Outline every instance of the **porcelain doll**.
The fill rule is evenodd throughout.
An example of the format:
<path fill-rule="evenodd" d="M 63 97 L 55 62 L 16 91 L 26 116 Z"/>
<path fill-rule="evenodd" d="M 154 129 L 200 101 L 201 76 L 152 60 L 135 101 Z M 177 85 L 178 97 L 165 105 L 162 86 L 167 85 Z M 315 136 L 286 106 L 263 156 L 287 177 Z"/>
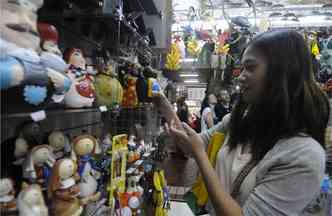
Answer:
<path fill-rule="evenodd" d="M 0 89 L 3 90 L 15 87 L 13 95 L 18 95 L 27 103 L 31 105 L 37 106 L 45 102 L 48 96 L 54 91 L 58 93 L 68 91 L 70 84 L 70 80 L 65 78 L 60 74 L 67 69 L 67 66 L 59 56 L 47 52 L 42 53 L 40 57 L 36 51 L 39 47 L 39 38 L 36 26 L 37 14 L 38 8 L 42 6 L 43 0 L 20 0 L 14 1 L 4 0 L 1 5 L 2 9 L 0 16 L 0 26 L 1 30 L 0 47 L 0 57 L 1 61 L 0 66 Z M 10 92 L 5 93 L 10 94 Z"/>
<path fill-rule="evenodd" d="M 65 158 L 67 159 L 61 159 L 56 162 L 52 170 L 52 174 L 48 186 L 48 198 L 51 202 L 51 208 L 50 206 L 51 215 L 58 216 L 78 216 L 82 214 L 83 210 L 79 197 L 80 192 L 79 187 L 76 182 L 79 178 L 77 171 L 77 165 L 73 160 Z"/>
<path fill-rule="evenodd" d="M 43 191 L 46 187 L 51 173 L 51 170 L 55 162 L 55 158 L 51 147 L 47 145 L 40 145 L 35 147 L 30 151 L 24 164 L 23 173 L 23 177 L 30 183 L 37 183 L 42 186 Z"/>
<path fill-rule="evenodd" d="M 52 25 L 45 23 L 39 22 L 37 26 L 41 41 L 40 46 L 42 50 L 41 57 L 47 57 L 51 56 L 51 58 L 56 58 L 54 55 L 58 56 L 58 64 L 63 65 L 63 67 L 58 69 L 58 71 L 55 71 L 49 68 L 47 71 L 48 75 L 52 80 L 56 89 L 56 94 L 53 98 L 54 101 L 59 100 L 59 102 L 63 100 L 64 96 L 63 94 L 68 91 L 71 85 L 71 80 L 65 74 L 67 69 L 67 65 L 62 58 L 62 54 L 58 46 L 58 42 L 59 36 L 57 29 Z"/>
<path fill-rule="evenodd" d="M 130 108 L 136 107 L 138 104 L 137 90 L 136 87 L 137 78 L 130 74 L 126 74 L 128 75 L 125 75 L 125 78 L 127 85 L 124 89 L 123 95 L 122 106 Z"/>
<path fill-rule="evenodd" d="M 86 63 L 82 51 L 78 49 L 73 48 L 66 51 L 64 57 L 67 62 L 70 66 L 67 74 L 70 78 L 72 80 L 72 84 L 69 91 L 65 95 L 65 103 L 67 107 L 74 108 L 91 107 L 95 99 L 95 90 L 93 84 L 94 79 L 91 75 L 87 73 L 86 68 Z"/>
<path fill-rule="evenodd" d="M 63 158 L 66 154 L 70 153 L 71 149 L 68 137 L 66 137 L 64 133 L 60 131 L 54 131 L 49 135 L 48 140 L 49 144 L 53 149 L 53 153 L 56 159 L 57 160 Z"/>
<path fill-rule="evenodd" d="M 9 42 L 16 44 L 20 47 L 25 48 L 36 50 L 39 48 L 39 38 L 36 26 L 37 16 L 37 11 L 43 4 L 43 0 L 16 0 L 18 1 L 2 0 L 1 3 L 2 12 L 0 16 L 7 19 L 0 19 L 1 31 L 1 38 Z"/>
<path fill-rule="evenodd" d="M 9 213 L 14 212 L 17 210 L 15 194 L 14 183 L 12 179 L 8 178 L 4 178 L 0 179 L 0 215 L 3 214 L 11 214 Z"/>
<path fill-rule="evenodd" d="M 98 74 L 95 81 L 96 93 L 97 104 L 100 106 L 105 105 L 109 107 L 113 107 L 121 104 L 123 97 L 123 89 L 119 81 L 115 78 L 115 73 L 114 75 L 113 70 L 111 64 L 106 70 Z"/>
<path fill-rule="evenodd" d="M 18 166 L 22 165 L 26 158 L 29 148 L 27 141 L 23 138 L 22 137 L 18 137 L 15 141 L 15 146 L 14 153 L 15 161 L 12 163 L 17 166 Z"/>
<path fill-rule="evenodd" d="M 41 38 L 40 46 L 43 51 L 47 51 L 53 53 L 62 57 L 62 54 L 58 46 L 59 35 L 57 29 L 55 28 L 56 27 L 47 23 L 39 22 L 38 22 L 37 26 L 39 34 L 40 34 L 40 40 Z"/>
<path fill-rule="evenodd" d="M 48 216 L 48 209 L 45 204 L 41 189 L 39 185 L 34 184 L 28 186 L 21 191 L 18 196 L 17 201 L 17 206 L 19 210 L 19 216 Z"/>
<path fill-rule="evenodd" d="M 80 180 L 78 184 L 80 191 L 80 197 L 84 205 L 87 205 L 86 209 L 92 208 L 96 206 L 96 202 L 99 201 L 101 194 L 98 190 L 98 184 L 97 180 L 100 176 L 100 173 L 95 169 L 94 162 L 92 157 L 96 148 L 97 141 L 93 136 L 87 135 L 82 135 L 75 138 L 72 142 L 72 158 L 77 162 L 78 168 L 78 172 L 80 176 Z"/>

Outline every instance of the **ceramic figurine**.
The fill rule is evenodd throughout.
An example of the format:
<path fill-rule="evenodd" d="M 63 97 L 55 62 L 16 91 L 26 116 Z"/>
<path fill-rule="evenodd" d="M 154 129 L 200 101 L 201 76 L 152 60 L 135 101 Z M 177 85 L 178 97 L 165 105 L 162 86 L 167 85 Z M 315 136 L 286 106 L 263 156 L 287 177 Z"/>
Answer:
<path fill-rule="evenodd" d="M 23 138 L 20 137 L 16 139 L 15 142 L 14 156 L 16 160 L 12 163 L 17 166 L 18 166 L 22 165 L 26 158 L 29 148 L 27 141 Z"/>
<path fill-rule="evenodd" d="M 55 102 L 61 102 L 65 96 L 63 94 L 68 91 L 71 85 L 71 80 L 65 74 L 67 69 L 67 65 L 62 58 L 62 54 L 58 46 L 58 38 L 59 36 L 56 28 L 52 25 L 45 23 L 39 22 L 37 26 L 41 39 L 41 44 L 40 44 L 42 51 L 41 58 L 49 58 L 58 59 L 52 63 L 54 63 L 53 67 L 47 69 L 47 73 L 49 77 L 52 81 L 55 87 L 56 91 L 56 96 L 52 97 Z M 61 65 L 61 67 L 57 68 L 56 65 Z"/>
<path fill-rule="evenodd" d="M 64 133 L 60 131 L 54 131 L 49 135 L 48 140 L 49 144 L 53 149 L 53 153 L 56 159 L 57 160 L 63 158 L 66 154 L 71 152 L 71 148 L 68 137 L 66 137 Z"/>
<path fill-rule="evenodd" d="M 6 215 L 16 211 L 17 209 L 15 195 L 14 182 L 9 178 L 4 178 L 0 179 L 0 215 L 2 214 Z"/>
<path fill-rule="evenodd" d="M 18 1 L 3 0 L 1 3 L 2 12 L 0 16 L 1 16 L 1 24 L 0 22 L 1 30 L 1 38 L 11 43 L 16 44 L 20 47 L 25 48 L 36 50 L 39 48 L 39 38 L 36 26 L 37 18 L 37 11 L 43 4 L 43 0 L 16 0 Z"/>
<path fill-rule="evenodd" d="M 87 135 L 82 135 L 75 138 L 72 142 L 73 147 L 72 148 L 72 158 L 77 162 L 78 166 L 78 172 L 80 176 L 80 180 L 78 184 L 80 191 L 80 197 L 84 205 L 87 205 L 86 209 L 87 208 L 95 206 L 93 203 L 99 201 L 101 194 L 98 190 L 98 184 L 97 180 L 100 176 L 100 173 L 94 169 L 94 163 L 92 157 L 94 153 L 96 147 L 97 141 L 93 136 Z M 90 207 L 89 204 L 93 204 Z"/>
<path fill-rule="evenodd" d="M 51 215 L 58 216 L 79 216 L 83 212 L 83 208 L 80 201 L 79 197 L 80 191 L 76 181 L 79 177 L 77 174 L 77 165 L 73 160 L 69 159 L 59 159 L 55 164 L 52 170 L 52 174 L 48 186 L 48 197 L 51 202 L 51 208 L 50 206 Z"/>
<path fill-rule="evenodd" d="M 42 6 L 43 0 L 23 0 L 11 1 L 5 0 L 2 5 L 2 12 L 0 15 L 0 20 L 4 20 L 0 24 L 1 29 L 0 48 L 0 57 L 1 61 L 0 66 L 0 89 L 3 90 L 15 87 L 3 95 L 9 98 L 13 95 L 22 97 L 25 102 L 30 105 L 37 106 L 46 102 L 48 96 L 55 90 L 57 93 L 67 91 L 70 85 L 70 80 L 61 75 L 68 67 L 59 56 L 47 52 L 43 53 L 39 56 L 36 51 L 39 46 L 39 38 L 36 26 L 37 12 L 38 8 Z M 7 101 L 7 104 L 12 103 Z"/>
<path fill-rule="evenodd" d="M 109 107 L 113 107 L 121 104 L 123 97 L 123 90 L 121 85 L 119 81 L 115 78 L 115 74 L 113 72 L 111 64 L 106 70 L 98 75 L 97 76 L 95 81 L 96 93 L 97 104 L 100 106 L 105 105 Z"/>
<path fill-rule="evenodd" d="M 17 206 L 19 210 L 19 216 L 48 216 L 48 209 L 45 204 L 45 203 L 40 186 L 33 184 L 35 185 L 30 185 L 23 189 L 19 194 L 17 200 Z"/>
<path fill-rule="evenodd" d="M 37 26 L 41 41 L 40 46 L 43 51 L 45 51 L 53 53 L 62 57 L 62 54 L 58 46 L 59 35 L 57 29 L 52 25 L 46 23 L 38 22 Z"/>
<path fill-rule="evenodd" d="M 40 145 L 35 147 L 29 152 L 26 162 L 25 160 L 25 162 L 23 170 L 23 177 L 30 183 L 37 183 L 41 185 L 43 190 L 44 189 L 45 189 L 51 173 L 51 169 L 53 166 L 55 162 L 55 158 L 53 154 L 53 150 L 50 146 L 46 145 Z"/>
<path fill-rule="evenodd" d="M 82 51 L 79 49 L 73 49 L 66 50 L 64 57 L 67 62 L 70 66 L 67 74 L 70 78 L 72 80 L 72 84 L 69 91 L 65 95 L 65 103 L 67 107 L 74 108 L 91 107 L 95 99 L 95 90 L 93 84 L 94 79 L 91 75 L 87 73 L 86 68 L 86 63 Z"/>
<path fill-rule="evenodd" d="M 132 107 L 136 107 L 138 104 L 137 92 L 136 87 L 137 78 L 129 74 L 129 75 L 126 76 L 127 87 L 125 88 L 124 89 L 123 97 L 122 106 L 132 108 Z"/>

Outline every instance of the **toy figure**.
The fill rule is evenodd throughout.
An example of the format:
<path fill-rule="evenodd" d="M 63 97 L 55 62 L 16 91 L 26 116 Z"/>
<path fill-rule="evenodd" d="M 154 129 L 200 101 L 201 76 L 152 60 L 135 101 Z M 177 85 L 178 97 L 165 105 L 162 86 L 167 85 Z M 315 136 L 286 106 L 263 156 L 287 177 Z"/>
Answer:
<path fill-rule="evenodd" d="M 17 206 L 19 210 L 19 216 L 48 216 L 48 210 L 45 204 L 41 190 L 40 186 L 33 184 L 35 185 L 30 185 L 28 186 L 19 193 L 17 200 Z"/>
<path fill-rule="evenodd" d="M 93 77 L 87 73 L 86 68 L 86 63 L 82 51 L 79 49 L 73 48 L 66 51 L 64 56 L 66 61 L 70 64 L 70 66 L 67 74 L 70 78 L 72 80 L 72 84 L 69 91 L 65 95 L 65 103 L 67 107 L 74 108 L 91 107 L 95 99 L 95 90 L 93 84 Z"/>
<path fill-rule="evenodd" d="M 100 173 L 95 169 L 94 162 L 91 156 L 94 154 L 97 142 L 93 136 L 87 135 L 82 135 L 75 138 L 72 142 L 73 147 L 72 148 L 72 158 L 77 162 L 78 166 L 78 172 L 81 178 L 78 184 L 80 191 L 80 196 L 82 204 L 87 205 L 85 210 L 90 211 L 89 208 L 94 208 L 96 203 L 100 198 L 101 194 L 98 190 L 98 184 L 97 180 L 100 176 Z"/>
<path fill-rule="evenodd" d="M 0 46 L 1 59 L 0 68 L 0 90 L 7 90 L 2 94 L 7 98 L 11 98 L 15 95 L 15 105 L 17 102 L 18 98 L 30 105 L 37 106 L 42 104 L 47 101 L 47 97 L 54 93 L 61 93 L 67 91 L 71 83 L 69 79 L 61 75 L 68 67 L 60 57 L 47 52 L 43 53 L 39 56 L 36 51 L 39 46 L 39 38 L 36 26 L 37 15 L 37 11 L 42 5 L 43 1 L 39 0 L 18 0 L 16 1 L 4 1 L 2 5 L 2 12 L 0 15 L 0 20 L 4 20 L 0 24 L 1 31 Z M 11 100 L 7 100 L 6 105 L 13 103 Z"/>
<path fill-rule="evenodd" d="M 126 74 L 125 77 L 126 86 L 124 89 L 123 95 L 122 106 L 130 108 L 136 107 L 138 103 L 137 93 L 136 86 L 137 78 L 130 74 Z"/>
<path fill-rule="evenodd" d="M 52 25 L 45 23 L 39 22 L 37 26 L 39 34 L 40 34 L 41 40 L 40 46 L 43 51 L 41 55 L 46 57 L 50 56 L 55 58 L 54 55 L 59 56 L 57 64 L 63 65 L 67 70 L 67 66 L 62 58 L 62 54 L 58 46 L 58 40 L 59 36 L 56 28 Z M 58 72 L 48 68 L 48 75 L 53 82 L 56 89 L 56 95 L 53 96 L 53 100 L 56 102 L 61 102 L 65 96 L 63 94 L 68 91 L 71 85 L 71 80 L 65 74 L 66 71 L 62 71 L 59 67 Z"/>
<path fill-rule="evenodd" d="M 14 156 L 16 160 L 12 163 L 17 166 L 22 165 L 25 159 L 29 149 L 28 149 L 29 147 L 27 141 L 23 138 L 20 137 L 16 139 L 15 142 Z"/>
<path fill-rule="evenodd" d="M 39 34 L 40 34 L 41 40 L 40 46 L 43 51 L 47 51 L 53 53 L 62 57 L 62 54 L 58 46 L 58 42 L 59 36 L 57 29 L 56 30 L 55 26 L 45 23 L 39 22 L 37 26 Z"/>
<path fill-rule="evenodd" d="M 53 152 L 57 160 L 62 158 L 67 154 L 65 153 L 70 153 L 71 149 L 70 145 L 69 140 L 65 135 L 65 134 L 60 131 L 53 131 L 49 136 L 48 138 L 49 144 L 53 149 Z"/>
<path fill-rule="evenodd" d="M 53 168 L 51 177 L 48 186 L 48 197 L 51 202 L 51 215 L 58 216 L 79 216 L 83 212 L 83 208 L 78 197 L 80 193 L 79 188 L 75 181 L 80 177 L 77 174 L 77 165 L 73 160 L 69 159 L 59 159 L 55 164 Z"/>
<path fill-rule="evenodd" d="M 123 91 L 122 87 L 120 83 L 115 77 L 115 75 L 112 70 L 112 66 L 110 65 L 107 70 L 97 75 L 95 83 L 96 91 L 97 102 L 98 106 L 105 105 L 109 107 L 113 107 L 121 104 L 123 97 Z"/>
<path fill-rule="evenodd" d="M 46 189 L 47 184 L 51 173 L 51 169 L 53 166 L 55 162 L 55 158 L 53 154 L 53 152 L 50 146 L 46 145 L 41 145 L 34 147 L 29 153 L 26 161 L 25 162 L 23 172 L 23 177 L 30 183 L 37 183 L 41 185 L 43 190 Z"/>
<path fill-rule="evenodd" d="M 10 213 L 14 212 L 17 210 L 16 203 L 15 194 L 14 183 L 12 179 L 8 178 L 4 178 L 0 179 L 0 215 L 4 214 L 5 215 L 10 215 Z"/>

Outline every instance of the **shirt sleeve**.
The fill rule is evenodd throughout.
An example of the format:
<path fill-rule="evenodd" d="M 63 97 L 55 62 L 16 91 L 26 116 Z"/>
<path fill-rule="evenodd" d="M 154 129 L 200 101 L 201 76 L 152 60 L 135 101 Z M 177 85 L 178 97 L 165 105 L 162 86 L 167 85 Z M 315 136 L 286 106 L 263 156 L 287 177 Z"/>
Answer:
<path fill-rule="evenodd" d="M 211 138 L 214 132 L 221 132 L 226 133 L 226 131 L 227 131 L 230 119 L 230 114 L 228 114 L 224 116 L 223 120 L 216 125 L 209 129 L 201 133 L 200 134 L 201 137 L 206 147 L 208 145 Z"/>
<path fill-rule="evenodd" d="M 320 184 L 323 178 L 325 167 L 325 152 L 318 143 L 311 139 L 313 143 L 309 145 L 297 147 L 289 151 L 273 151 L 276 156 L 271 162 L 275 165 L 266 168 L 266 172 L 262 178 L 257 183 L 253 191 L 249 196 L 242 209 L 245 216 L 264 216 L 268 215 L 273 216 L 296 216 L 301 215 L 306 206 L 320 193 Z M 287 143 L 287 145 L 292 145 L 296 146 L 299 143 Z M 256 179 L 260 178 L 257 173 Z"/>

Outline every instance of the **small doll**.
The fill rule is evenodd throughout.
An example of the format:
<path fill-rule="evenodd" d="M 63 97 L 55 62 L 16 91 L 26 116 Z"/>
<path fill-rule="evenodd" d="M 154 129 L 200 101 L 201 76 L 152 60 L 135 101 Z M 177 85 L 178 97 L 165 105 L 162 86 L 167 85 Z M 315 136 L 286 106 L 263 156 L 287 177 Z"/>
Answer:
<path fill-rule="evenodd" d="M 83 55 L 82 51 L 80 49 L 72 48 L 73 49 L 68 49 L 65 53 L 64 57 L 68 64 L 70 64 L 67 74 L 71 80 L 72 84 L 69 90 L 65 95 L 65 104 L 67 107 L 74 108 L 91 107 L 95 99 L 95 89 L 93 84 L 94 78 L 87 72 L 86 67 L 86 62 Z"/>
<path fill-rule="evenodd" d="M 34 184 L 28 186 L 21 191 L 18 196 L 17 201 L 17 206 L 19 210 L 19 216 L 48 216 L 48 209 L 45 204 L 41 189 L 39 185 Z"/>
<path fill-rule="evenodd" d="M 10 215 L 10 213 L 14 212 L 17 210 L 15 194 L 14 183 L 12 179 L 8 178 L 3 178 L 1 179 L 0 180 L 0 215 L 4 214 L 5 215 Z"/>
<path fill-rule="evenodd" d="M 100 173 L 96 170 L 95 163 L 94 159 L 92 157 L 95 152 L 97 141 L 93 136 L 87 135 L 81 135 L 77 137 L 72 141 L 72 157 L 76 162 L 78 166 L 78 171 L 80 178 L 78 185 L 80 189 L 80 197 L 84 205 L 88 205 L 86 207 L 87 211 L 91 207 L 95 206 L 96 202 L 99 201 L 101 194 L 98 190 L 98 184 L 97 179 L 99 179 Z"/>
<path fill-rule="evenodd" d="M 40 34 L 40 40 L 41 38 L 40 46 L 43 51 L 45 51 L 53 53 L 62 57 L 62 54 L 58 46 L 59 35 L 57 29 L 55 28 L 56 27 L 47 23 L 39 22 L 38 22 L 37 26 L 39 34 Z"/>
<path fill-rule="evenodd" d="M 55 162 L 55 158 L 53 154 L 53 151 L 51 147 L 47 145 L 40 145 L 35 147 L 29 152 L 29 153 L 23 167 L 23 177 L 30 183 L 37 183 L 41 186 L 43 190 L 46 189 L 47 184 L 51 173 L 51 170 Z"/>
<path fill-rule="evenodd" d="M 65 158 L 67 159 L 61 159 L 56 162 L 52 170 L 52 174 L 48 186 L 48 198 L 51 202 L 51 206 L 50 210 L 52 215 L 57 216 L 78 216 L 82 214 L 83 210 L 79 197 L 80 191 L 76 181 L 79 177 L 77 174 L 77 165 L 73 160 Z"/>
<path fill-rule="evenodd" d="M 95 82 L 97 102 L 98 106 L 105 105 L 112 108 L 113 107 L 121 104 L 123 97 L 123 89 L 119 81 L 115 78 L 116 76 L 113 71 L 111 64 L 106 70 L 98 74 L 95 81 Z"/>
<path fill-rule="evenodd" d="M 48 138 L 49 144 L 53 149 L 53 151 L 54 155 L 57 160 L 62 158 L 68 153 L 70 153 L 71 149 L 68 137 L 66 137 L 64 133 L 60 131 L 53 131 L 49 136 Z"/>

